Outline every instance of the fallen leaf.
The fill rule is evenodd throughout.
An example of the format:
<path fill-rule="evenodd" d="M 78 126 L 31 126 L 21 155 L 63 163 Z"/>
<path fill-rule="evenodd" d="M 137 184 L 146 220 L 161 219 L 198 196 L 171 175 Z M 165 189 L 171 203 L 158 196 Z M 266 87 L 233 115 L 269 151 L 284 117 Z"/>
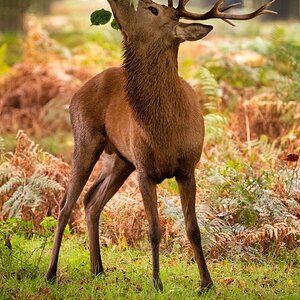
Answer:
<path fill-rule="evenodd" d="M 234 279 L 232 278 L 224 278 L 220 281 L 224 284 L 227 285 L 229 285 L 234 282 Z"/>
<path fill-rule="evenodd" d="M 299 160 L 299 155 L 297 154 L 289 154 L 287 155 L 283 157 L 282 156 L 282 160 L 291 162 L 295 162 Z"/>
<path fill-rule="evenodd" d="M 292 280 L 288 280 L 288 285 L 292 286 L 293 285 L 293 281 Z"/>
<path fill-rule="evenodd" d="M 40 288 L 39 291 L 40 294 L 47 295 L 50 293 L 50 288 L 46 287 L 47 288 Z"/>
<path fill-rule="evenodd" d="M 140 284 L 137 284 L 135 287 L 137 291 L 140 291 L 138 292 L 142 291 L 142 288 Z"/>

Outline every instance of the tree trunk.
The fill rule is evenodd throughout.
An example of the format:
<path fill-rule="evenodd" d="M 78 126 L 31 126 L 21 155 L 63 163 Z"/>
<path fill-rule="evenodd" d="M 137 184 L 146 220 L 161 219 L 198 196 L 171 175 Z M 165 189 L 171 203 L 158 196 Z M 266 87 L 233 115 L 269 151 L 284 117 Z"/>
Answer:
<path fill-rule="evenodd" d="M 300 1 L 298 0 L 289 0 L 288 11 L 288 17 L 291 18 L 295 19 L 299 19 L 299 15 L 300 9 L 299 4 L 300 6 Z"/>
<path fill-rule="evenodd" d="M 24 15 L 26 11 L 29 7 L 32 2 L 32 0 L 0 0 L 0 31 L 3 32 L 19 32 L 23 31 L 24 25 L 23 23 L 24 19 Z"/>

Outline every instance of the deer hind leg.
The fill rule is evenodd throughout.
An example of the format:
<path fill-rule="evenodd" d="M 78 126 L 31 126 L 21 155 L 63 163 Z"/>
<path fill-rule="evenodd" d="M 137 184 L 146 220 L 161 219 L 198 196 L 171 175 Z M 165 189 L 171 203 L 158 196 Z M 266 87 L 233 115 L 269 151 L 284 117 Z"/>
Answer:
<path fill-rule="evenodd" d="M 106 138 L 98 133 L 92 136 L 87 134 L 75 138 L 75 146 L 73 158 L 73 162 L 71 171 L 70 180 L 67 191 L 60 206 L 60 211 L 57 223 L 53 246 L 49 266 L 46 275 L 46 279 L 51 282 L 55 280 L 56 276 L 58 259 L 63 233 L 71 214 L 75 204 L 84 186 L 87 181 L 92 170 L 99 157 L 106 145 Z"/>
<path fill-rule="evenodd" d="M 213 288 L 213 283 L 208 270 L 205 260 L 202 248 L 200 232 L 197 221 L 195 209 L 195 204 L 196 186 L 195 181 L 194 174 L 187 177 L 181 178 L 176 177 L 179 187 L 180 194 L 182 207 L 184 216 L 186 229 L 188 238 L 192 246 L 195 256 L 196 261 L 200 274 L 201 283 L 200 286 L 203 289 L 208 289 Z"/>
<path fill-rule="evenodd" d="M 114 155 L 107 156 L 101 173 L 86 195 L 84 202 L 86 214 L 86 218 L 88 230 L 90 254 L 90 265 L 92 274 L 96 274 L 103 273 L 103 268 L 100 251 L 99 236 L 99 218 L 102 211 L 107 202 L 109 201 L 122 185 L 127 178 L 136 168 L 131 163 L 120 158 L 117 154 L 112 154 Z"/>
<path fill-rule="evenodd" d="M 139 186 L 142 196 L 146 214 L 148 220 L 149 226 L 149 237 L 151 245 L 152 251 L 152 261 L 153 281 L 154 287 L 158 290 L 163 290 L 163 286 L 160 279 L 159 268 L 159 246 L 161 239 L 162 233 L 160 224 L 159 219 L 157 206 L 156 185 L 150 178 L 144 175 L 139 174 Z"/>

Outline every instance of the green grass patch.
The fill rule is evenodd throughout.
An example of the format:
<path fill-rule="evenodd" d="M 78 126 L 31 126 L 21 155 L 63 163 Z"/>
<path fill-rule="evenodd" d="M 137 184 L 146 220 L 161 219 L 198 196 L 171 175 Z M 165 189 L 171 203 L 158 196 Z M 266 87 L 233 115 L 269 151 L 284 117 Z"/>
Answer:
<path fill-rule="evenodd" d="M 85 235 L 68 236 L 63 242 L 59 263 L 58 280 L 57 284 L 51 285 L 43 281 L 49 259 L 52 238 L 34 236 L 30 239 L 16 234 L 11 241 L 11 250 L 1 244 L 0 267 L 0 299 L 195 299 L 199 297 L 196 291 L 198 283 L 197 265 L 187 256 L 182 253 L 162 251 L 161 258 L 161 275 L 165 290 L 160 294 L 151 287 L 151 272 L 150 249 L 148 244 L 144 245 L 142 249 L 127 248 L 122 250 L 114 246 L 103 247 L 102 254 L 106 274 L 92 278 L 89 272 L 89 253 L 87 247 L 87 239 Z M 262 257 L 254 260 L 235 257 L 229 260 L 207 261 L 216 287 L 215 293 L 209 293 L 200 297 L 204 299 L 299 299 L 300 289 L 299 281 L 300 271 L 299 250 L 281 257 Z"/>
<path fill-rule="evenodd" d="M 61 132 L 57 132 L 52 136 L 45 136 L 37 140 L 37 143 L 40 144 L 43 149 L 48 152 L 57 156 L 63 157 L 64 161 L 71 162 L 72 158 L 74 145 L 72 132 L 68 132 L 60 131 Z"/>
<path fill-rule="evenodd" d="M 66 161 L 70 163 L 72 159 L 74 145 L 72 132 L 61 131 L 57 131 L 52 135 L 47 135 L 39 137 L 34 137 L 34 139 L 43 149 L 43 150 L 48 152 L 54 155 L 61 157 Z M 14 152 L 16 147 L 16 133 L 6 133 L 2 135 L 5 152 Z"/>
<path fill-rule="evenodd" d="M 23 37 L 21 34 L 15 34 L 7 33 L 5 34 L 0 32 L 0 46 L 5 45 L 7 46 L 6 53 L 5 58 L 4 56 L 4 61 L 7 65 L 12 66 L 17 63 L 21 62 L 23 55 L 22 41 Z"/>

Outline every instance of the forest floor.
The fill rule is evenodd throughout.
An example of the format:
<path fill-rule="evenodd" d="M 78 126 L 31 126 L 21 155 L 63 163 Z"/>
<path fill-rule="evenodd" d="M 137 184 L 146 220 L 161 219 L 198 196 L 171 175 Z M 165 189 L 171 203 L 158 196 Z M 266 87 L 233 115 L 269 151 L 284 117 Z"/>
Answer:
<path fill-rule="evenodd" d="M 195 262 L 177 250 L 172 251 L 162 250 L 161 255 L 161 276 L 164 286 L 164 292 L 156 292 L 151 285 L 151 271 L 150 248 L 147 241 L 139 249 L 128 247 L 123 248 L 116 246 L 102 247 L 102 256 L 105 268 L 105 275 L 91 277 L 89 270 L 89 257 L 86 236 L 82 235 L 67 236 L 62 245 L 59 266 L 57 283 L 52 285 L 45 282 L 44 277 L 49 259 L 52 237 L 45 238 L 37 237 L 27 238 L 16 234 L 11 242 L 11 249 L 1 249 L 0 268 L 0 299 L 85 299 L 180 299 L 266 299 L 274 300 L 279 299 L 298 300 L 300 293 L 300 260 L 299 249 L 279 257 L 271 254 L 262 258 L 249 259 L 236 256 L 230 259 L 209 260 L 208 264 L 216 288 L 214 292 L 210 292 L 199 296 L 197 291 L 198 281 L 198 272 Z"/>

